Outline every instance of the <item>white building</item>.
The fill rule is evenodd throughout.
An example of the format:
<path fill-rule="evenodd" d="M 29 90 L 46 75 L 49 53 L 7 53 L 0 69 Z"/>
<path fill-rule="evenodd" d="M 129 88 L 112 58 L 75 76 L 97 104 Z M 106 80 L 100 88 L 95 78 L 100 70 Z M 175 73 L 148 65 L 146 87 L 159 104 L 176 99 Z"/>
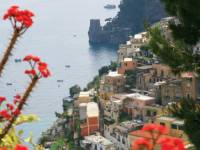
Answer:
<path fill-rule="evenodd" d="M 108 139 L 112 141 L 116 147 L 116 150 L 129 150 L 131 145 L 128 139 L 128 133 L 142 128 L 143 124 L 142 122 L 138 123 L 140 122 L 129 121 L 125 121 L 127 122 L 123 122 L 117 125 L 115 124 L 105 124 L 104 127 L 104 136 Z"/>
<path fill-rule="evenodd" d="M 86 136 L 85 135 L 84 140 L 81 141 L 81 147 L 82 147 L 88 150 L 116 150 L 113 143 L 109 140 L 100 135 L 96 134 L 98 135 L 94 135 Z"/>

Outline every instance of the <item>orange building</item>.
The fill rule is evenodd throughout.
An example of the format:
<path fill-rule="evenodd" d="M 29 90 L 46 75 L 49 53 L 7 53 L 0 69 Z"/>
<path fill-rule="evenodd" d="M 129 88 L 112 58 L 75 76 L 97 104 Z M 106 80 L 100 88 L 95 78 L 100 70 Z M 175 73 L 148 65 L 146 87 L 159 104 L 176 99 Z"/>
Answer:
<path fill-rule="evenodd" d="M 81 136 L 88 136 L 97 131 L 99 131 L 99 111 L 98 104 L 94 102 L 90 102 L 88 103 L 82 103 L 79 105 L 79 109 L 80 125 L 80 130 L 81 130 L 80 132 Z"/>
<path fill-rule="evenodd" d="M 119 74 L 123 74 L 127 71 L 129 70 L 133 70 L 137 67 L 137 63 L 131 58 L 124 58 L 124 60 L 120 63 L 120 67 L 118 68 L 118 72 Z"/>

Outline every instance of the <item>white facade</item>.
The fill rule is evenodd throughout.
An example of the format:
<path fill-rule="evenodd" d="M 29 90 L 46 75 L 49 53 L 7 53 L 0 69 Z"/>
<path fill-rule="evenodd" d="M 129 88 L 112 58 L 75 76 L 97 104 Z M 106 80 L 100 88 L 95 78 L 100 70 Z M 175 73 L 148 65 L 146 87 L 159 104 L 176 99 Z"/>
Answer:
<path fill-rule="evenodd" d="M 88 150 L 115 150 L 114 145 L 111 141 L 107 139 L 100 135 L 92 135 L 84 137 L 84 139 L 81 143 L 81 145 L 82 147 L 87 149 Z"/>
<path fill-rule="evenodd" d="M 143 125 L 142 123 L 138 123 L 131 121 L 125 121 L 127 122 L 123 122 L 118 125 L 114 124 L 108 125 L 104 125 L 104 136 L 108 139 L 112 141 L 116 147 L 116 150 L 130 150 L 130 145 L 131 145 L 128 138 L 128 133 L 132 131 L 138 127 L 142 127 Z"/>

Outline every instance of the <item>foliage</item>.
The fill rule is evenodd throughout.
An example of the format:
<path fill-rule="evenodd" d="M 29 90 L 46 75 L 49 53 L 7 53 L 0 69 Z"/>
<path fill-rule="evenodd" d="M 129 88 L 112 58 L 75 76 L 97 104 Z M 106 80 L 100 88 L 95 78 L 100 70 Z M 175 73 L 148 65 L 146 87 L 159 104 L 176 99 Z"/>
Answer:
<path fill-rule="evenodd" d="M 159 28 L 157 27 L 149 30 L 151 36 L 150 45 L 154 53 L 162 59 L 164 63 L 168 65 L 172 68 L 175 73 L 180 73 L 185 71 L 189 71 L 194 72 L 200 75 L 200 55 L 193 52 L 193 47 L 196 43 L 200 41 L 200 13 L 199 9 L 200 5 L 200 0 L 190 0 L 192 1 L 184 0 L 172 0 L 174 1 L 168 0 L 162 0 L 168 13 L 171 15 L 176 17 L 176 20 L 169 21 L 169 29 L 172 36 L 170 39 L 165 37 Z M 174 104 L 172 108 L 172 113 L 176 116 L 185 120 L 184 130 L 190 139 L 193 144 L 194 144 L 198 150 L 200 146 L 199 142 L 200 132 L 199 125 L 200 119 L 200 107 L 198 103 L 190 99 L 185 99 L 180 101 L 180 103 Z"/>
<path fill-rule="evenodd" d="M 53 146 L 52 144 L 50 150 L 58 150 L 62 148 L 66 145 L 66 143 L 65 139 L 58 139 L 54 142 Z"/>
<path fill-rule="evenodd" d="M 177 117 L 185 120 L 184 127 L 183 129 L 185 133 L 189 136 L 190 141 L 195 145 L 197 149 L 200 149 L 200 142 L 199 144 L 200 138 L 200 125 L 199 127 L 200 121 L 200 104 L 196 104 L 196 102 L 194 100 L 190 99 L 184 99 L 179 102 L 181 103 L 175 103 L 168 109 Z"/>
<path fill-rule="evenodd" d="M 200 1 L 198 0 L 189 0 L 191 1 L 185 0 L 172 0 L 174 1 L 168 0 L 162 0 L 168 13 L 172 16 L 175 16 L 179 18 L 180 24 L 177 24 L 173 22 L 170 25 L 170 29 L 172 29 L 174 38 L 184 42 L 185 43 L 189 45 L 194 45 L 199 41 L 200 35 L 200 29 L 199 31 L 200 23 L 200 10 L 199 12 L 200 5 Z"/>
<path fill-rule="evenodd" d="M 71 87 L 70 86 L 69 92 L 71 97 L 72 97 L 76 94 L 79 94 L 81 90 L 81 87 L 79 85 L 75 85 Z"/>
<path fill-rule="evenodd" d="M 99 102 L 99 97 L 95 95 L 93 98 L 93 101 L 97 103 Z"/>
<path fill-rule="evenodd" d="M 87 84 L 87 90 L 92 89 L 92 88 L 99 89 L 100 85 L 100 77 L 99 76 L 95 76 L 92 81 Z"/>
<path fill-rule="evenodd" d="M 151 46 L 153 53 L 154 53 L 162 59 L 163 63 L 164 63 L 170 66 L 174 72 L 175 73 L 179 73 L 185 71 L 195 71 L 199 73 L 200 73 L 200 67 L 198 67 L 200 63 L 200 56 L 197 54 L 193 54 L 192 50 L 183 43 L 184 42 L 179 41 L 175 41 L 173 44 L 168 42 L 162 34 L 161 35 L 160 29 L 156 28 L 152 28 L 154 29 L 150 29 L 149 31 L 152 37 L 149 43 L 150 47 Z"/>
<path fill-rule="evenodd" d="M 196 54 L 193 53 L 193 45 L 195 45 L 200 39 L 200 33 L 199 29 L 200 25 L 200 14 L 199 9 L 200 5 L 200 1 L 196 0 L 189 1 L 185 0 L 181 1 L 175 0 L 176 1 L 167 0 L 163 0 L 163 2 L 169 14 L 175 16 L 177 20 L 178 18 L 179 23 L 178 24 L 176 20 L 170 22 L 169 28 L 170 28 L 173 38 L 171 36 L 170 41 L 166 39 L 163 35 L 161 31 L 157 26 L 157 28 L 149 29 L 150 35 L 151 35 L 150 46 L 155 54 L 161 58 L 164 62 L 174 69 L 175 72 L 190 71 L 194 71 L 198 73 L 200 73 L 200 55 Z"/>
<path fill-rule="evenodd" d="M 132 120 L 132 116 L 129 114 L 123 111 L 121 113 L 120 111 L 119 118 L 119 122 L 124 122 L 125 121 Z"/>
<path fill-rule="evenodd" d="M 101 76 L 108 73 L 109 71 L 109 67 L 108 66 L 104 66 L 100 68 L 99 71 L 99 76 Z"/>
<path fill-rule="evenodd" d="M 106 66 L 103 66 L 103 67 L 99 69 L 99 76 L 101 77 L 103 75 L 108 73 L 110 69 L 112 71 L 116 71 L 116 70 L 118 66 L 117 62 L 115 62 L 111 61 L 110 65 Z"/>
<path fill-rule="evenodd" d="M 128 85 L 128 89 L 130 89 L 135 88 L 136 84 L 136 70 L 129 70 L 125 72 L 126 81 L 126 85 Z"/>

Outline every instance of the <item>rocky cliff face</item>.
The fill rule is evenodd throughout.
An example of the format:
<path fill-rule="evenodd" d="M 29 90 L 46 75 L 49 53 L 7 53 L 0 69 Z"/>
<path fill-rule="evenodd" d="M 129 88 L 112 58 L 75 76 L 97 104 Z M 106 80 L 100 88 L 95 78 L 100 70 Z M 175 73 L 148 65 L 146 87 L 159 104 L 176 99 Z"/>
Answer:
<path fill-rule="evenodd" d="M 166 16 L 164 9 L 160 1 L 161 0 L 122 0 L 121 4 L 119 6 L 120 10 L 116 17 L 114 18 L 104 26 L 102 27 L 99 20 L 94 20 L 93 18 L 90 22 L 90 28 L 88 33 L 89 37 L 89 42 L 92 44 L 119 44 L 123 43 L 128 40 L 129 36 L 144 30 L 144 23 L 145 21 L 151 24 L 156 22 L 160 20 L 162 18 Z"/>

